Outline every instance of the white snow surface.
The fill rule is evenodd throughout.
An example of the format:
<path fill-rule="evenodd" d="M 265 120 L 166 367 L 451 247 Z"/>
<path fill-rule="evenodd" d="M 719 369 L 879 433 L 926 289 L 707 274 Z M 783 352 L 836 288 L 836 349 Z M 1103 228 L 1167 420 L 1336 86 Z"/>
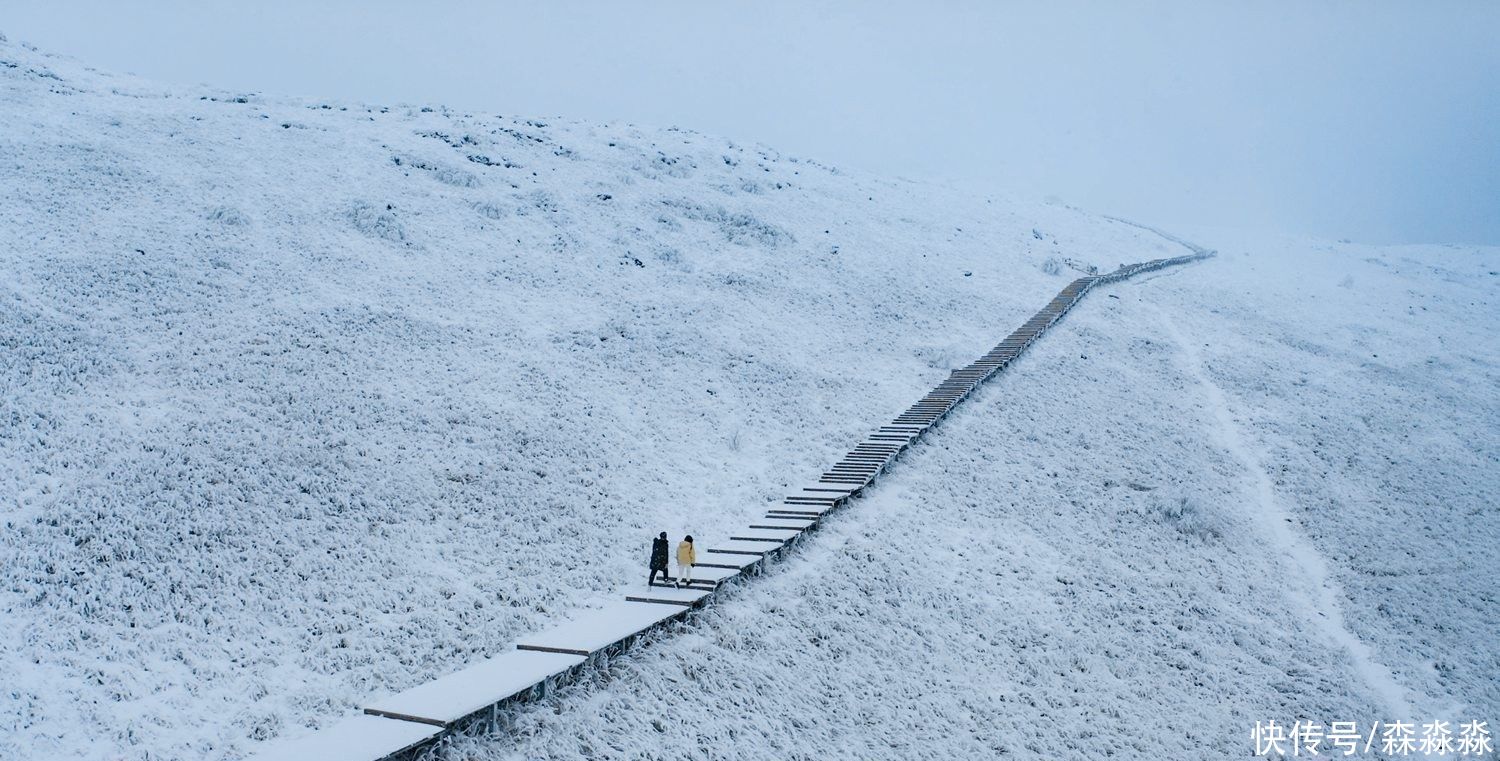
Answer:
<path fill-rule="evenodd" d="M 501 651 L 627 589 L 643 590 L 649 536 L 741 527 L 1028 317 L 1073 276 L 1065 258 L 1101 266 L 1181 254 L 1184 248 L 1147 230 L 1072 209 L 869 177 L 690 132 L 163 88 L 0 40 L 0 611 L 0 759 L 233 759 Z M 1219 259 L 1099 290 L 787 563 L 660 639 L 515 716 L 513 732 L 443 748 L 445 758 L 872 758 L 1244 754 L 1256 719 L 1500 718 L 1497 324 L 1496 250 L 1221 239 Z"/>
<path fill-rule="evenodd" d="M 1493 250 L 1429 247 L 1387 249 L 1220 236 L 1217 259 L 1096 290 L 1019 361 L 983 388 L 857 502 L 828 521 L 794 558 L 595 679 L 522 711 L 497 738 L 464 738 L 438 755 L 443 761 L 627 758 L 782 759 L 867 758 L 1231 758 L 1252 756 L 1251 731 L 1256 721 L 1489 721 L 1500 714 L 1500 638 L 1495 637 L 1500 583 L 1500 403 L 1495 324 L 1500 261 Z"/>

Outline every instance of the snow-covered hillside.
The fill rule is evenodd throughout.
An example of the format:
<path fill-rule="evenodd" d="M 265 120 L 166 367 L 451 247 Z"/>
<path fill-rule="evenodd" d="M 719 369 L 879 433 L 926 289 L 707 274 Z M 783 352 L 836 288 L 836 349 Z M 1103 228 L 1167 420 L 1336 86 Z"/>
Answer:
<path fill-rule="evenodd" d="M 826 465 L 867 427 L 890 416 L 1027 316 L 1073 274 L 1048 261 L 1070 256 L 1105 266 L 1182 252 L 1180 247 L 1134 228 L 1062 208 L 971 198 L 925 186 L 845 175 L 815 163 L 685 132 L 448 113 L 440 107 L 373 107 L 166 88 L 94 71 L 10 42 L 0 43 L 0 383 L 0 480 L 4 629 L 0 637 L 0 757 L 232 758 L 262 740 L 336 715 L 368 696 L 444 673 L 641 576 L 643 542 L 658 530 L 688 531 L 744 519 Z"/>
<path fill-rule="evenodd" d="M 1206 263 L 1095 291 L 1024 358 L 966 403 L 857 505 L 828 522 L 813 546 L 700 617 L 696 627 L 617 664 L 615 675 L 519 712 L 511 735 L 459 743 L 443 760 L 642 758 L 806 759 L 1019 758 L 1231 758 L 1251 756 L 1255 722 L 1392 721 L 1487 721 L 1500 715 L 1500 598 L 1500 350 L 1495 335 L 1500 293 L 1497 251 L 1443 247 L 1376 248 L 1203 235 L 1221 254 Z"/>
<path fill-rule="evenodd" d="M 0 588 L 0 759 L 231 759 L 353 709 L 362 699 L 447 673 L 640 578 L 648 536 L 745 522 L 1024 320 L 1072 276 L 1063 258 L 1103 266 L 1183 253 L 1182 247 L 1142 229 L 1070 209 L 843 173 L 817 163 L 682 131 L 612 126 L 168 88 L 103 73 L 7 41 L 0 44 Z M 1497 719 L 1497 440 L 1496 251 L 1223 241 L 1219 260 L 1098 292 L 792 563 L 703 616 L 700 626 L 519 717 L 520 736 L 459 747 L 454 758 L 747 757 L 1035 757 L 1060 735 L 1059 758 L 1243 752 L 1254 720 L 1397 718 L 1394 711 Z"/>

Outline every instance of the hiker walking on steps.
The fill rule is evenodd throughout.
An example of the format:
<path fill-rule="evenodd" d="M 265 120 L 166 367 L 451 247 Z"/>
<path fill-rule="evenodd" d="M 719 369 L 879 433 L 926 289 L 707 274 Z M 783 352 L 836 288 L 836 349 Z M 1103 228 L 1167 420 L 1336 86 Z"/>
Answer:
<path fill-rule="evenodd" d="M 692 535 L 688 535 L 678 545 L 676 549 L 677 575 L 676 583 L 678 587 L 692 583 L 692 568 L 696 560 L 696 556 Z"/>
<path fill-rule="evenodd" d="M 650 558 L 650 575 L 648 579 L 648 587 L 654 583 L 657 573 L 660 572 L 664 584 L 670 580 L 668 576 L 668 551 L 669 543 L 666 532 L 661 532 L 659 536 L 653 540 Z"/>

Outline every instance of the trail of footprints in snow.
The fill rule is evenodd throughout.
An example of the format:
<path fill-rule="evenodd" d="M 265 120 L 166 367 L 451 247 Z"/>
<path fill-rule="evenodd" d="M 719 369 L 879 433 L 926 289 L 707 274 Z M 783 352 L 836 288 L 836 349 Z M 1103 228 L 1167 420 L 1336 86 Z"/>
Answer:
<path fill-rule="evenodd" d="M 627 594 L 623 599 L 579 614 L 557 626 L 521 640 L 515 650 L 492 657 L 457 672 L 370 703 L 363 712 L 312 734 L 274 744 L 253 761 L 395 761 L 415 757 L 453 731 L 499 725 L 503 708 L 536 699 L 565 683 L 592 663 L 599 664 L 629 647 L 639 636 L 685 616 L 690 609 L 707 604 L 724 584 L 752 576 L 797 545 L 823 518 L 862 492 L 908 447 L 939 422 L 984 381 L 1007 366 L 1095 286 L 1119 281 L 1142 273 L 1209 257 L 1213 252 L 1199 250 L 1191 255 L 1127 265 L 1107 275 L 1082 277 L 1070 283 L 1039 312 L 980 359 L 956 371 L 910 408 L 880 427 L 811 484 L 789 496 L 757 522 L 717 542 L 706 542 L 705 561 L 694 564 L 694 578 L 687 588 L 655 582 L 648 592 Z"/>

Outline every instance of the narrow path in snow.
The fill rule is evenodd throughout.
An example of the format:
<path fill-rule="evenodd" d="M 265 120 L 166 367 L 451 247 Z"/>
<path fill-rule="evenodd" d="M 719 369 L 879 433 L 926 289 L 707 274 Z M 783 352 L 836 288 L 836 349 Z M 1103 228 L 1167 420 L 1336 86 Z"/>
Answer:
<path fill-rule="evenodd" d="M 797 546 L 828 514 L 848 504 L 879 477 L 896 459 L 993 375 L 1002 371 L 1095 287 L 1213 255 L 1192 246 L 1192 255 L 1126 265 L 1109 274 L 1080 277 L 1067 285 L 1035 315 L 979 359 L 959 369 L 905 411 L 870 434 L 816 480 L 786 498 L 749 527 L 728 532 L 722 540 L 702 542 L 706 549 L 691 566 L 694 583 L 684 587 L 656 583 L 598 608 L 586 610 L 552 628 L 522 639 L 514 650 L 491 657 L 446 676 L 371 702 L 361 713 L 310 735 L 275 744 L 255 757 L 261 761 L 379 761 L 414 758 L 452 732 L 490 729 L 504 724 L 503 708 L 538 698 L 560 684 L 571 681 L 592 664 L 601 668 L 639 639 L 683 618 L 690 610 L 710 603 L 723 586 L 744 581 Z"/>
<path fill-rule="evenodd" d="M 1349 652 L 1355 668 L 1393 718 L 1403 719 L 1415 717 L 1407 691 L 1397 682 L 1389 669 L 1378 661 L 1370 647 L 1350 631 L 1343 616 L 1341 602 L 1345 597 L 1331 574 L 1327 563 L 1306 536 L 1296 528 L 1296 519 L 1277 498 L 1272 479 L 1263 464 L 1259 450 L 1244 434 L 1226 393 L 1211 377 L 1195 344 L 1162 308 L 1152 305 L 1168 336 L 1176 343 L 1182 367 L 1197 384 L 1214 417 L 1217 437 L 1226 450 L 1239 462 L 1249 479 L 1254 501 L 1249 508 L 1271 542 L 1267 549 L 1283 552 L 1294 574 L 1288 574 L 1286 592 L 1305 612 L 1305 618 L 1335 644 Z"/>

